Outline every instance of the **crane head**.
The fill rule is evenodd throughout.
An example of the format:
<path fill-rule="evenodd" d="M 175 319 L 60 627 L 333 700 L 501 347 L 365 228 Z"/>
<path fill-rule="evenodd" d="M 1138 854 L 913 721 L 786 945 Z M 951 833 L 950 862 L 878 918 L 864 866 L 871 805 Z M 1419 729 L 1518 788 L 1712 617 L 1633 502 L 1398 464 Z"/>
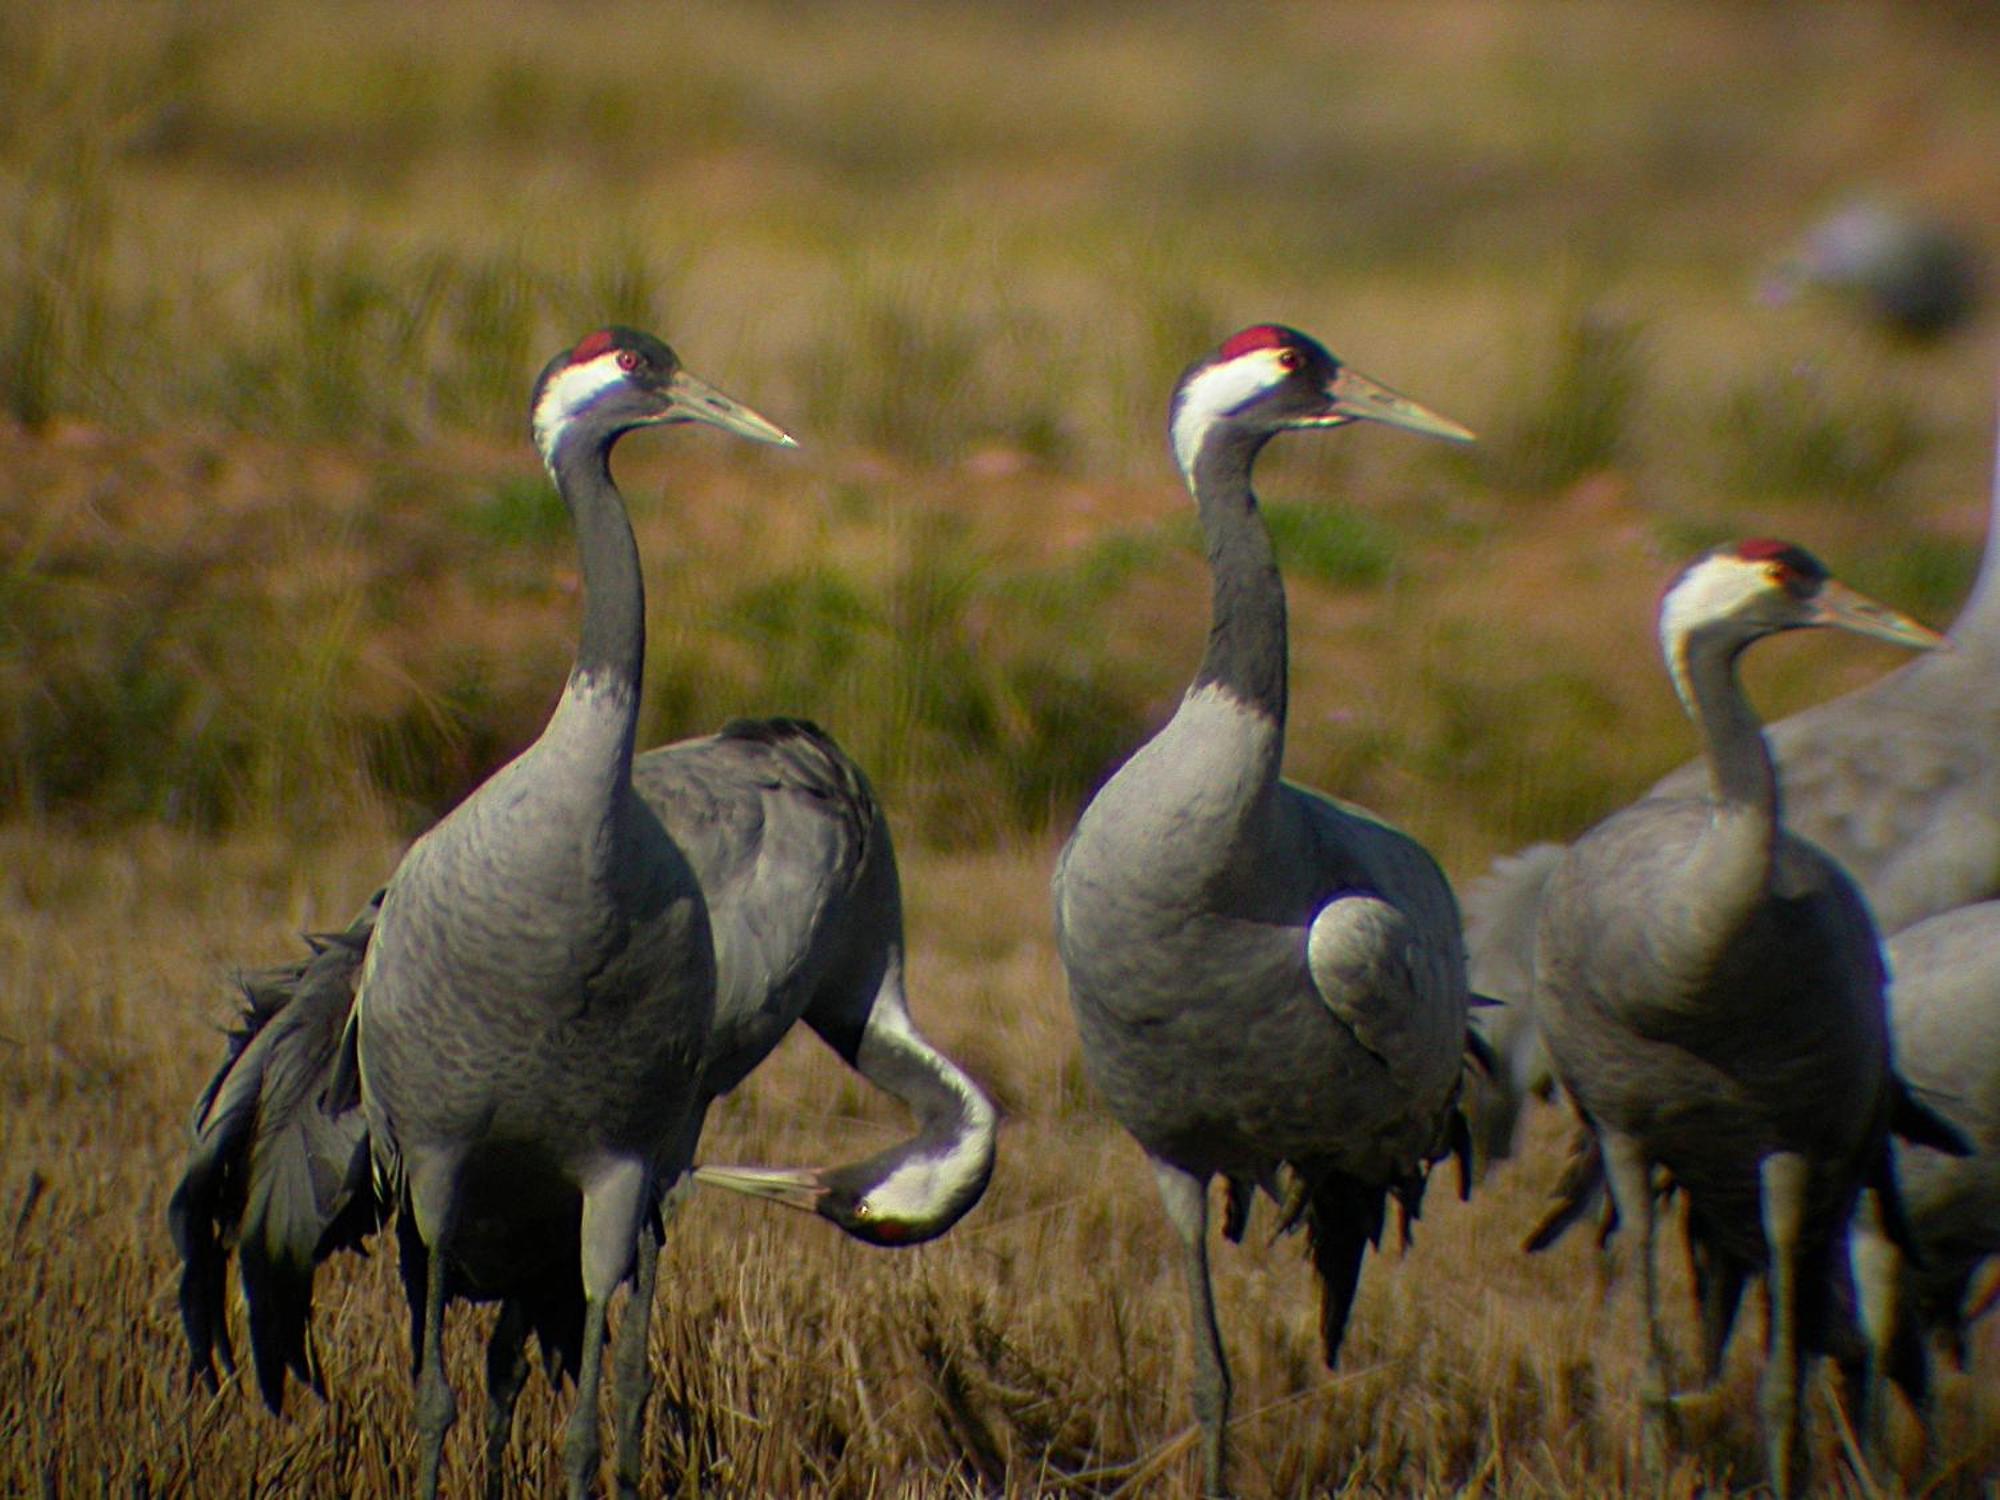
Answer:
<path fill-rule="evenodd" d="M 1716 547 L 1687 566 L 1666 589 L 1660 609 L 1660 639 L 1670 662 L 1682 662 L 1691 641 L 1705 636 L 1732 650 L 1767 635 L 1800 628 L 1834 627 L 1922 651 L 1949 646 L 1944 635 L 1836 580 L 1819 560 L 1799 546 L 1775 539 L 1757 538 Z"/>
<path fill-rule="evenodd" d="M 686 371 L 672 349 L 651 334 L 615 325 L 592 333 L 550 361 L 536 382 L 531 407 L 534 436 L 546 462 L 553 464 L 558 447 L 581 440 L 602 447 L 636 427 L 698 421 L 751 440 L 793 447 L 796 441 L 770 421 Z"/>
<path fill-rule="evenodd" d="M 1215 434 L 1226 433 L 1259 442 L 1286 429 L 1335 427 L 1366 419 L 1463 442 L 1473 440 L 1473 432 L 1344 364 L 1308 335 L 1282 325 L 1264 324 L 1243 329 L 1182 374 L 1174 392 L 1170 427 L 1175 451 L 1184 472 L 1192 472 L 1196 457 Z"/>
<path fill-rule="evenodd" d="M 922 1243 L 943 1234 L 979 1201 L 990 1178 L 994 1159 L 990 1132 L 969 1132 L 946 1139 L 920 1138 L 851 1165 L 827 1168 L 697 1167 L 696 1181 L 811 1212 L 836 1224 L 850 1236 L 875 1245 L 894 1247 Z"/>

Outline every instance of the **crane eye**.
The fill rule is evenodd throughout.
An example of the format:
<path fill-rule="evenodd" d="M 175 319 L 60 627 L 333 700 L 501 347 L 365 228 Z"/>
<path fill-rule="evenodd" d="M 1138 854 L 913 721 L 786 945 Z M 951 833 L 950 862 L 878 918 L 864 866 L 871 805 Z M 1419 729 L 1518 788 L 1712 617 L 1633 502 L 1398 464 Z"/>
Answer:
<path fill-rule="evenodd" d="M 1784 561 L 1773 561 L 1767 565 L 1766 572 L 1771 584 L 1797 599 L 1803 600 L 1812 597 L 1817 591 L 1817 582 L 1812 578 Z"/>
<path fill-rule="evenodd" d="M 629 373 L 638 369 L 642 362 L 642 357 L 638 352 L 628 349 L 618 351 L 616 361 L 621 370 Z"/>
<path fill-rule="evenodd" d="M 864 1222 L 872 1217 L 872 1212 L 865 1198 L 856 1202 L 853 1209 L 853 1216 L 858 1221 Z"/>
<path fill-rule="evenodd" d="M 1277 362 L 1280 368 L 1288 373 L 1295 372 L 1301 368 L 1303 362 L 1302 357 L 1296 349 L 1284 348 L 1277 352 Z"/>

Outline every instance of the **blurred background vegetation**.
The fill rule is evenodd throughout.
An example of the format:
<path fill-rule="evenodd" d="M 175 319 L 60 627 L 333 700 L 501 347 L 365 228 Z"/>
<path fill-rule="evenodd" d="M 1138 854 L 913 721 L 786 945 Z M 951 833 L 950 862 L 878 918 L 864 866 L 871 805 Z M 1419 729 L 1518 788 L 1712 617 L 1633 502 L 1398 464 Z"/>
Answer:
<path fill-rule="evenodd" d="M 1197 535 L 1163 452 L 1164 399 L 1178 369 L 1240 324 L 1283 319 L 1485 436 L 1464 455 L 1375 431 L 1282 443 L 1259 476 L 1289 575 L 1295 619 L 1292 773 L 1381 807 L 1459 868 L 1530 835 L 1570 833 L 1689 751 L 1651 647 L 1651 601 L 1690 549 L 1729 534 L 1790 534 L 1859 584 L 1944 623 L 1970 580 L 1983 530 L 1996 369 L 1993 313 L 1951 338 L 1912 345 L 1831 296 L 1769 306 L 1756 287 L 1806 223 L 1851 191 L 1880 191 L 1933 212 L 1993 250 L 2000 203 L 2000 16 L 1990 4 L 1407 4 L 637 3 L 10 0 L 0 11 L 0 810 L 70 823 L 421 827 L 534 733 L 563 679 L 577 586 L 565 520 L 524 436 L 526 390 L 546 356 L 607 320 L 654 327 L 700 372 L 800 433 L 804 451 L 780 456 L 686 435 L 638 438 L 620 453 L 651 582 L 648 741 L 704 731 L 735 712 L 802 712 L 824 721 L 876 775 L 904 838 L 952 847 L 1061 828 L 1098 778 L 1166 714 L 1198 655 L 1207 600 Z M 1824 644 L 1760 653 L 1758 697 L 1777 714 L 1883 671 L 1883 652 Z"/>

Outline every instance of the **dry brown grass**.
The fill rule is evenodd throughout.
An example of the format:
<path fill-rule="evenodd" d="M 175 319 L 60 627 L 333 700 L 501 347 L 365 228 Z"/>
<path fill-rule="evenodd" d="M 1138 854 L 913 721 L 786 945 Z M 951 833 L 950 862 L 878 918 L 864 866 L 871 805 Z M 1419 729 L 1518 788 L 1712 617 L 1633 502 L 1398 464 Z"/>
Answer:
<path fill-rule="evenodd" d="M 1087 4 L 383 0 L 0 2 L 0 408 L 0 876 L 0 1493 L 393 1494 L 412 1471 L 401 1310 L 386 1256 L 329 1273 L 321 1313 L 332 1398 L 271 1422 L 244 1390 L 184 1392 L 163 1212 L 187 1103 L 219 1052 L 229 967 L 288 955 L 298 930 L 344 920 L 415 827 L 530 733 L 559 682 L 576 600 L 565 537 L 539 531 L 519 405 L 539 358 L 607 317 L 642 320 L 808 441 L 796 458 L 648 438 L 620 453 L 653 588 L 649 739 L 700 731 L 733 710 L 810 712 L 876 775 L 904 847 L 920 1012 L 1010 1110 L 990 1200 L 944 1242 L 900 1255 L 863 1250 L 816 1222 L 702 1197 L 676 1223 L 657 1328 L 656 1484 L 734 1494 L 1186 1493 L 1193 1479 L 1178 1273 L 1138 1155 L 1088 1097 L 1047 935 L 1046 865 L 1100 747 L 1030 703 L 1022 667 L 1055 661 L 1092 718 L 1130 737 L 1169 705 L 1200 649 L 1204 579 L 1161 453 L 1161 403 L 1178 366 L 1236 324 L 1280 316 L 1486 435 L 1464 460 L 1382 433 L 1280 447 L 1258 476 L 1274 504 L 1342 496 L 1385 562 L 1343 579 L 1337 538 L 1287 551 L 1294 626 L 1290 769 L 1409 826 L 1462 878 L 1526 837 L 1572 834 L 1684 756 L 1691 742 L 1655 663 L 1644 609 L 1693 546 L 1730 532 L 1794 535 L 1857 584 L 1943 621 L 1977 555 L 1991 440 L 1993 316 L 1942 349 L 1895 348 L 1833 303 L 1751 307 L 1755 270 L 1830 193 L 1882 182 L 1975 228 L 2000 223 L 2000 60 L 1989 6 L 1954 4 Z M 1463 1207 L 1440 1182 L 1413 1251 L 1370 1264 L 1341 1374 L 1317 1368 L 1309 1277 L 1294 1243 L 1218 1255 L 1245 1493 L 1653 1494 L 1636 1470 L 1632 1304 L 1580 1243 L 1533 1262 L 1513 1250 L 1551 1170 L 1547 1121 L 1535 1152 Z M 863 1150 L 902 1122 L 803 1040 L 715 1113 L 711 1157 L 807 1161 Z M 831 677 L 728 623 L 774 579 L 877 601 L 961 590 L 912 672 L 896 613 Z M 1991 1494 L 2000 1454 L 1991 1334 L 1973 1379 L 1951 1379 L 1931 1461 L 1901 1432 L 1911 1489 Z M 1693 1410 L 1669 1495 L 1747 1488 L 1758 1473 L 1748 1338 L 1720 1395 Z M 1878 674 L 1885 651 L 1812 639 L 1759 652 L 1752 691 L 1774 715 Z M 555 1488 L 557 1402 L 533 1387 L 512 1456 L 520 1493 Z M 970 753 L 916 700 L 971 677 L 990 722 Z M 1608 410 L 1561 352 L 1592 331 L 1625 399 Z M 1853 1492 L 1823 1397 L 1813 1405 L 1819 1474 Z M 456 1319 L 454 1380 L 469 1396 L 479 1367 L 470 1314 Z M 459 1489 L 478 1467 L 471 1419 L 447 1456 Z M 1809 442 L 1817 423 L 1859 446 L 1831 464 Z"/>
<path fill-rule="evenodd" d="M 999 854 L 907 858 L 917 1002 L 933 1035 L 989 1082 L 1007 1109 L 998 1170 L 986 1202 L 947 1239 L 909 1252 L 871 1251 L 802 1216 L 699 1194 L 674 1222 L 657 1305 L 650 1490 L 738 1495 L 1186 1494 L 1195 1475 L 1186 1393 L 1188 1358 L 1176 1257 L 1135 1150 L 1088 1099 L 1045 922 L 1047 846 Z M 18 828 L 1 839 L 0 1209 L 10 1262 L 0 1328 L 0 1493 L 384 1496 L 404 1491 L 414 1459 L 401 1300 L 387 1247 L 324 1276 L 318 1321 L 331 1399 L 294 1390 L 289 1420 L 272 1420 L 240 1381 L 213 1396 L 186 1390 L 164 1209 L 181 1151 L 176 1122 L 218 1053 L 228 965 L 291 952 L 294 931 L 340 920 L 395 853 L 391 839 L 368 835 L 304 851 L 265 839 L 217 844 L 155 833 L 98 842 Z M 1705 1494 L 1755 1483 L 1753 1316 L 1721 1392 L 1689 1414 L 1681 1457 L 1659 1490 L 1637 1470 L 1633 1301 L 1578 1240 L 1532 1261 L 1514 1249 L 1552 1169 L 1556 1129 L 1543 1119 L 1531 1154 L 1463 1206 L 1440 1177 L 1411 1251 L 1372 1259 L 1339 1373 L 1318 1366 L 1313 1290 L 1297 1243 L 1251 1241 L 1217 1256 L 1219 1298 L 1238 1381 L 1237 1472 L 1244 1494 Z M 868 1150 L 903 1123 L 818 1046 L 797 1038 L 716 1112 L 703 1154 L 714 1160 L 819 1160 Z M 1938 1447 L 1927 1465 L 1905 1423 L 1900 1451 L 1911 1485 L 1939 1495 L 1979 1494 L 2000 1458 L 1992 1340 L 1968 1377 L 1946 1379 Z M 561 1400 L 537 1379 L 524 1402 L 509 1467 L 518 1494 L 558 1488 Z M 452 1319 L 451 1368 L 466 1414 L 446 1453 L 454 1493 L 476 1479 L 480 1333 L 491 1313 L 460 1310 Z M 1824 1387 L 1813 1403 L 1817 1472 L 1836 1491 L 1863 1493 L 1844 1467 Z"/>

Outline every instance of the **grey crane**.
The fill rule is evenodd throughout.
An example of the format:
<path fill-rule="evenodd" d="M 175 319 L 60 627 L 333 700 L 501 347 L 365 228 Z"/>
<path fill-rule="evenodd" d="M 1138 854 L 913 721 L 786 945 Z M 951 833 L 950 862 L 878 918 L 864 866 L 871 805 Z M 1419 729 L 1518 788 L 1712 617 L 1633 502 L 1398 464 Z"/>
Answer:
<path fill-rule="evenodd" d="M 1889 1374 L 1920 1404 L 1932 1394 L 1926 1341 L 1937 1339 L 1962 1363 L 1964 1327 L 1981 1310 L 1968 1306 L 1973 1280 L 1985 1262 L 2000 1253 L 2000 900 L 1961 908 L 1925 920 L 1896 935 L 1886 948 L 1892 978 L 1890 1008 L 1898 1071 L 1973 1147 L 1963 1156 L 1916 1143 L 1898 1147 L 1897 1172 L 1916 1256 L 1904 1257 L 1870 1222 L 1862 1240 L 1868 1251 L 1855 1257 L 1865 1322 L 1888 1323 Z"/>
<path fill-rule="evenodd" d="M 925 1039 L 907 1010 L 900 880 L 887 821 L 864 774 L 822 730 L 800 719 L 735 720 L 720 733 L 652 750 L 634 760 L 633 785 L 690 862 L 708 908 L 716 961 L 716 1011 L 700 1079 L 694 1118 L 743 1080 L 801 1018 L 864 1076 L 911 1107 L 920 1125 L 914 1137 L 858 1163 L 824 1169 L 697 1168 L 697 1178 L 816 1212 L 864 1242 L 911 1245 L 942 1234 L 980 1199 L 993 1165 L 996 1112 L 976 1083 Z M 366 1180 L 367 1125 L 358 1107 L 332 1113 L 317 1106 L 333 1072 L 377 906 L 371 902 L 344 932 L 317 939 L 307 960 L 245 978 L 246 1020 L 194 1110 L 188 1167 L 170 1211 L 184 1263 L 181 1303 L 196 1376 L 212 1381 L 216 1361 L 233 1366 L 223 1309 L 228 1252 L 234 1247 L 244 1285 L 256 1372 L 267 1405 L 281 1411 L 287 1369 L 318 1388 L 320 1374 L 308 1333 L 314 1267 L 333 1252 L 358 1247 L 384 1215 Z M 520 1285 L 506 1295 L 488 1350 L 488 1492 L 498 1494 L 514 1404 L 525 1376 L 525 1337 L 533 1332 L 554 1370 L 576 1371 L 582 1315 L 580 1282 L 568 1277 Z M 620 1482 L 635 1480 L 637 1404 L 621 1412 Z M 644 1391 L 644 1364 L 620 1372 L 621 1383 Z"/>
<path fill-rule="evenodd" d="M 658 1197 L 689 1162 L 693 1103 L 716 998 L 713 948 L 704 901 L 686 857 L 632 786 L 631 770 L 644 649 L 644 591 L 636 542 L 609 465 L 615 441 L 636 427 L 698 421 L 759 441 L 791 445 L 782 430 L 690 375 L 664 343 L 635 330 L 613 327 L 590 335 L 548 363 L 533 389 L 533 435 L 577 530 L 585 599 L 574 666 L 543 733 L 411 846 L 388 883 L 366 950 L 345 1041 L 380 1194 L 396 1205 L 417 1334 L 421 1493 L 436 1496 L 444 1438 L 457 1413 L 442 1359 L 442 1312 L 453 1287 L 499 1297 L 580 1274 L 583 1308 L 576 1395 L 564 1455 L 572 1496 L 593 1491 L 600 1457 L 597 1416 L 609 1297 L 629 1274 L 637 1290 L 621 1332 L 640 1366 L 659 1238 Z"/>
<path fill-rule="evenodd" d="M 1925 654 L 1862 688 L 1790 716 L 1766 731 L 1781 782 L 1788 828 L 1830 854 L 1860 885 L 1880 930 L 1890 934 L 1934 914 L 2000 893 L 2000 680 L 2000 453 L 1997 446 L 1983 555 L 1972 591 L 1948 634 L 1954 650 Z M 1562 855 L 1562 846 L 1544 843 L 1502 858 L 1463 891 L 1472 985 L 1506 1004 L 1474 1014 L 1502 1064 L 1492 1083 L 1476 1078 L 1470 1091 L 1483 1156 L 1507 1155 L 1524 1099 L 1550 1082 L 1527 987 L 1542 889 Z M 1700 796 L 1708 772 L 1699 760 L 1679 767 L 1654 785 L 1650 796 Z"/>
<path fill-rule="evenodd" d="M 1364 811 L 1280 779 L 1287 697 L 1286 601 L 1269 534 L 1250 485 L 1254 459 L 1277 432 L 1371 420 L 1464 441 L 1471 433 L 1343 365 L 1305 334 L 1268 324 L 1240 331 L 1184 373 L 1174 391 L 1170 429 L 1175 458 L 1200 515 L 1212 576 L 1212 622 L 1202 664 L 1170 722 L 1122 766 L 1084 810 L 1053 875 L 1056 932 L 1090 1076 L 1116 1117 L 1146 1152 L 1181 1249 L 1193 1320 L 1195 1409 L 1202 1430 L 1205 1489 L 1222 1491 L 1230 1386 L 1207 1268 L 1208 1184 L 1219 1172 L 1230 1187 L 1224 1233 L 1239 1239 L 1256 1189 L 1284 1200 L 1286 1225 L 1304 1221 L 1323 1294 L 1320 1331 L 1329 1364 L 1341 1343 L 1365 1245 L 1378 1239 L 1390 1195 L 1414 1214 L 1427 1165 L 1448 1148 L 1466 1038 L 1468 1001 L 1456 904 L 1442 873 L 1422 846 Z"/>
<path fill-rule="evenodd" d="M 1638 1229 L 1647 1354 L 1642 1394 L 1649 1451 L 1656 1452 L 1667 1403 L 1667 1350 L 1658 1316 L 1654 1270 L 1654 1168 L 1684 1193 L 1708 1311 L 1727 1321 L 1747 1276 L 1765 1271 L 1773 1317 L 1759 1400 L 1771 1483 L 1780 1497 L 1792 1493 L 1801 1465 L 1800 1387 L 1804 1356 L 1828 1349 L 1848 1220 L 1864 1186 L 1874 1191 L 1882 1221 L 1901 1237 L 1889 1129 L 1933 1127 L 1893 1071 L 1877 934 L 1858 888 L 1827 855 L 1784 829 L 1772 756 L 1736 677 L 1738 655 L 1754 641 L 1784 630 L 1831 625 L 1918 649 L 1943 644 L 1943 637 L 1843 586 L 1802 548 L 1760 538 L 1705 553 L 1670 586 L 1661 604 L 1659 638 L 1677 691 L 1701 736 L 1712 785 L 1707 796 L 1649 798 L 1606 819 L 1572 846 L 1547 883 L 1535 956 L 1535 1009 L 1562 1082 L 1595 1134 L 1618 1216 Z"/>
<path fill-rule="evenodd" d="M 1762 291 L 1766 301 L 1783 302 L 1814 286 L 1849 298 L 1888 332 L 1913 342 L 1935 339 L 1966 326 L 1978 312 L 1982 266 L 1971 240 L 1931 214 L 1877 193 L 1851 197 L 1814 222 L 1764 279 Z"/>

